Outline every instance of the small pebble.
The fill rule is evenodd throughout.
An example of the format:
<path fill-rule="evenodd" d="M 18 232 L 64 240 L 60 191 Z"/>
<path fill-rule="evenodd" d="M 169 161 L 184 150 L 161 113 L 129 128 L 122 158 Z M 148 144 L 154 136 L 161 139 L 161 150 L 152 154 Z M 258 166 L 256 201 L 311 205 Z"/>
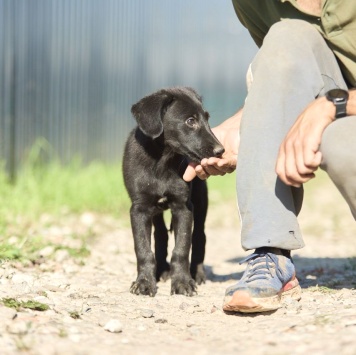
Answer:
<path fill-rule="evenodd" d="M 184 310 L 186 310 L 190 305 L 188 303 L 184 302 L 182 302 L 179 307 L 179 309 Z"/>
<path fill-rule="evenodd" d="M 56 262 L 61 263 L 69 258 L 70 256 L 68 251 L 64 249 L 60 249 L 55 252 L 55 258 Z"/>
<path fill-rule="evenodd" d="M 28 323 L 24 321 L 14 321 L 14 322 L 9 324 L 7 328 L 7 330 L 10 334 L 23 335 L 27 334 L 31 325 L 31 323 Z"/>
<path fill-rule="evenodd" d="M 120 321 L 116 319 L 111 319 L 105 324 L 104 329 L 105 330 L 112 333 L 118 333 L 122 332 L 123 328 L 123 327 Z"/>
<path fill-rule="evenodd" d="M 15 273 L 12 277 L 12 279 L 11 279 L 14 284 L 21 284 L 23 283 L 32 284 L 34 280 L 34 278 L 30 275 L 19 273 Z"/>
<path fill-rule="evenodd" d="M 166 319 L 160 318 L 156 320 L 155 319 L 155 323 L 164 324 L 168 322 Z"/>
<path fill-rule="evenodd" d="M 40 250 L 39 252 L 39 256 L 43 257 L 47 257 L 51 256 L 54 252 L 55 250 L 53 246 L 46 246 L 46 247 Z"/>
<path fill-rule="evenodd" d="M 141 309 L 140 311 L 140 315 L 145 318 L 152 318 L 154 315 L 154 311 L 149 309 Z"/>

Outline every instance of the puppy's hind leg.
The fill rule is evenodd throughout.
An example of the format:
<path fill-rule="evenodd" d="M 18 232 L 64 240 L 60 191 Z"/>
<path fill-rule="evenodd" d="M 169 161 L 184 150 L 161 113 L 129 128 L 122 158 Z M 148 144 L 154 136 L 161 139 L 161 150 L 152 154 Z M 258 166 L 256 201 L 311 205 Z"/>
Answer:
<path fill-rule="evenodd" d="M 166 281 L 170 276 L 170 267 L 167 261 L 168 247 L 168 233 L 163 216 L 163 212 L 154 216 L 153 221 L 154 228 L 155 250 L 156 264 L 157 262 L 156 273 L 156 280 L 159 281 L 159 280 Z"/>
<path fill-rule="evenodd" d="M 204 268 L 205 249 L 206 243 L 205 226 L 205 222 L 207 213 L 208 205 L 208 194 L 206 182 L 197 178 L 192 181 L 192 188 L 191 199 L 194 209 L 194 227 L 192 237 L 192 250 L 190 270 L 192 277 L 196 281 L 198 285 L 205 283 L 206 279 Z"/>
<path fill-rule="evenodd" d="M 175 246 L 172 254 L 171 265 L 171 294 L 183 294 L 189 296 L 193 296 L 196 292 L 196 285 L 194 280 L 193 280 L 189 271 L 189 255 L 191 244 L 193 218 L 192 207 L 185 203 L 184 203 L 171 206 L 173 221 L 173 226 L 175 237 Z"/>

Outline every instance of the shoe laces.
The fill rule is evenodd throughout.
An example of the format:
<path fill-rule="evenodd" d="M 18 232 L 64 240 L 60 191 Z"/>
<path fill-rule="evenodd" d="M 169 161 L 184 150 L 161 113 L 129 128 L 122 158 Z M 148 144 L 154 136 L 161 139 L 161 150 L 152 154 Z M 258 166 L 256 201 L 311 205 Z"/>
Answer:
<path fill-rule="evenodd" d="M 263 249 L 257 250 L 256 248 L 255 252 L 243 259 L 239 264 L 242 264 L 247 262 L 250 267 L 247 269 L 246 278 L 245 282 L 249 282 L 261 279 L 268 279 L 271 277 L 273 278 L 272 270 L 274 269 L 278 278 L 281 279 L 283 278 L 283 272 L 279 265 L 278 256 L 272 252 L 268 252 Z"/>

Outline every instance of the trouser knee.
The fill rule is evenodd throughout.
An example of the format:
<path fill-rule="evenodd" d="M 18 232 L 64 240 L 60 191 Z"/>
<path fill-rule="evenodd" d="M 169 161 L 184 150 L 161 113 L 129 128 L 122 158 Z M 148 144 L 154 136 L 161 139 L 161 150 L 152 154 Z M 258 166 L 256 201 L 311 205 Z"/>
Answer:
<path fill-rule="evenodd" d="M 286 46 L 296 48 L 308 46 L 313 47 L 318 45 L 323 39 L 321 35 L 315 27 L 309 23 L 303 20 L 293 19 L 287 19 L 278 22 L 271 26 L 270 30 L 265 38 L 263 43 L 264 45 L 269 41 L 276 42 L 284 47 Z M 279 53 L 274 53 L 277 55 Z"/>
<path fill-rule="evenodd" d="M 314 61 L 310 59 L 315 55 L 320 45 L 326 47 L 325 42 L 315 28 L 307 22 L 300 20 L 286 20 L 275 23 L 270 29 L 264 40 L 263 44 L 254 62 L 258 60 L 259 63 L 264 63 L 268 68 L 266 69 L 281 72 L 285 74 L 290 72 L 302 74 L 307 71 L 317 69 L 312 67 Z"/>

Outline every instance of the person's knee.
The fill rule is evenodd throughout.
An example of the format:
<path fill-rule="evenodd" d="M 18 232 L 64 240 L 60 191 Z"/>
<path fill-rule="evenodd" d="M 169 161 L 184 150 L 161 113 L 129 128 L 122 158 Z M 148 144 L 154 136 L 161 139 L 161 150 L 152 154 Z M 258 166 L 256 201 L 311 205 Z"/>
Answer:
<path fill-rule="evenodd" d="M 318 41 L 321 39 L 321 35 L 320 35 L 315 27 L 306 21 L 294 19 L 287 19 L 278 22 L 272 25 L 266 37 L 264 43 L 267 40 L 277 41 L 276 40 L 290 43 L 294 46 L 301 44 L 302 45 L 310 41 Z"/>
<path fill-rule="evenodd" d="M 257 68 L 262 68 L 263 71 L 269 71 L 276 72 L 277 70 L 288 78 L 289 74 L 295 75 L 315 69 L 316 68 L 309 68 L 315 66 L 313 58 L 315 53 L 315 48 L 322 42 L 322 38 L 315 28 L 307 22 L 300 20 L 283 20 L 273 25 L 270 29 L 264 40 L 263 44 L 258 54 L 255 58 L 252 64 L 252 69 L 254 73 Z"/>

